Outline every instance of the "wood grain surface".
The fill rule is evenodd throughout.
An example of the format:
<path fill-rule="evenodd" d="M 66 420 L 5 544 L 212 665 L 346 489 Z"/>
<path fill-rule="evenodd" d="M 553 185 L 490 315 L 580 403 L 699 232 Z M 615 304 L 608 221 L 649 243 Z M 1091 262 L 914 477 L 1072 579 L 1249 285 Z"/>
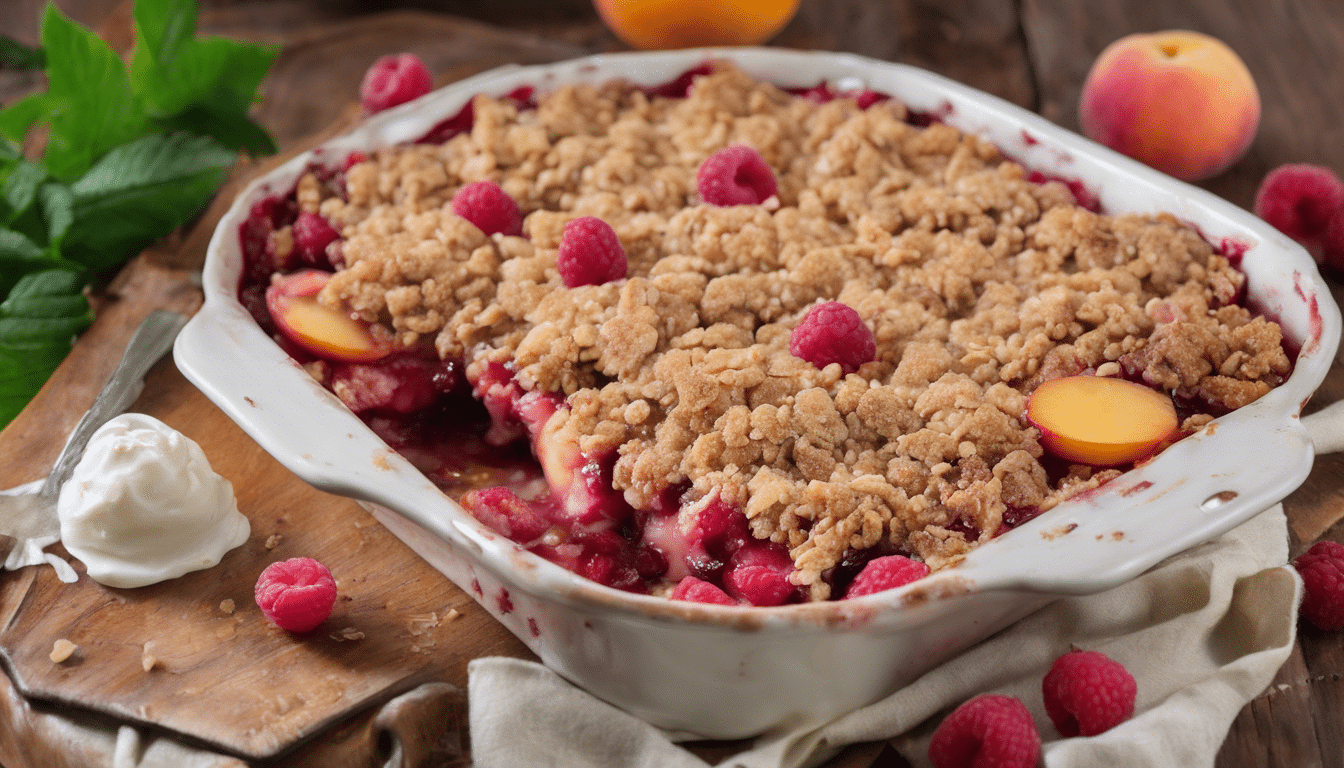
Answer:
<path fill-rule="evenodd" d="M 194 737 L 242 755 L 271 754 L 319 730 L 276 765 L 371 765 L 378 755 L 372 710 L 354 711 L 426 676 L 462 684 L 464 662 L 477 653 L 526 652 L 448 582 L 422 564 L 352 503 L 310 490 L 277 465 L 165 364 L 156 369 L 138 408 L 157 413 L 201 442 L 222 471 L 250 479 L 239 495 L 254 523 L 253 538 L 218 569 L 177 581 L 192 586 L 118 593 L 84 585 L 71 592 L 43 575 L 0 575 L 0 644 L 23 632 L 24 686 L 50 694 L 62 685 L 87 707 L 93 691 L 63 684 L 101 664 L 119 681 L 119 701 L 103 709 L 118 716 L 191 728 L 190 706 L 145 681 L 170 679 L 182 689 L 213 679 L 228 687 L 227 663 L 210 659 L 211 628 L 234 626 L 230 640 L 258 643 L 268 654 L 348 678 L 364 705 L 339 698 L 288 709 L 257 694 L 250 700 L 255 714 L 270 706 L 277 727 L 269 737 L 195 729 Z M 1104 4 L 1053 0 L 803 0 L 799 13 L 773 42 L 785 46 L 849 51 L 927 68 L 1032 109 L 1075 130 L 1078 93 L 1090 64 L 1105 45 L 1130 32 L 1186 27 L 1215 35 L 1239 51 L 1259 84 L 1264 109 L 1260 132 L 1245 159 L 1202 186 L 1248 209 L 1263 173 L 1284 162 L 1312 162 L 1344 171 L 1344 4 L 1336 0 L 1113 0 Z M 266 83 L 257 116 L 287 148 L 358 115 L 350 108 L 362 70 L 379 54 L 410 50 L 423 56 L 441 84 L 506 61 L 539 62 L 623 47 L 598 21 L 588 0 L 422 0 L 418 2 L 343 0 L 202 0 L 201 31 L 279 43 L 285 50 Z M 189 309 L 198 298 L 185 277 L 203 256 L 208 225 L 154 248 L 98 295 L 99 320 L 33 407 L 0 434 L 0 487 L 39 477 L 118 355 L 135 322 L 155 305 Z M 1218 768 L 1344 766 L 1344 636 L 1302 627 L 1295 651 L 1270 688 L 1240 712 L 1217 759 Z M 262 560 L 316 549 L 363 575 L 364 558 L 392 558 L 406 564 L 397 577 L 376 575 L 346 585 L 351 597 L 317 641 L 286 652 L 282 636 L 259 621 L 250 600 L 250 581 Z M 1344 455 L 1319 456 L 1306 483 L 1286 500 L 1294 555 L 1321 537 L 1344 542 Z M 43 728 L 49 708 L 22 699 L 0 678 L 0 762 L 9 768 L 87 764 Z M 125 51 L 129 44 L 126 0 L 58 0 L 59 6 Z M 57 592 L 89 620 L 68 628 L 15 609 L 7 596 L 27 593 L 34 602 Z M 464 615 L 423 654 L 405 622 L 413 615 L 442 612 L 450 605 Z M 42 0 L 8 0 L 0 32 L 34 43 Z M 160 655 L 164 666 L 144 673 L 140 645 L 175 629 L 179 617 L 192 617 L 192 640 Z M 865 744 L 843 755 L 834 765 L 883 767 L 902 764 L 892 751 Z M 44 658 L 61 632 L 82 646 L 82 663 L 63 672 Z M 35 86 L 33 74 L 0 71 L 0 102 Z M 1344 398 L 1344 369 L 1337 365 L 1310 408 Z M 130 605 L 143 622 L 114 636 L 107 616 L 125 613 Z M 366 634 L 362 640 L 338 642 L 328 635 L 348 625 Z M 729 745 L 702 748 L 709 759 L 732 752 Z M 217 610 L 225 596 L 239 606 L 233 617 Z M 382 653 L 392 656 L 385 667 L 357 656 Z M 458 764 L 463 758 L 440 755 L 428 765 Z M 282 536 L 272 552 L 264 547 L 272 532 Z"/>

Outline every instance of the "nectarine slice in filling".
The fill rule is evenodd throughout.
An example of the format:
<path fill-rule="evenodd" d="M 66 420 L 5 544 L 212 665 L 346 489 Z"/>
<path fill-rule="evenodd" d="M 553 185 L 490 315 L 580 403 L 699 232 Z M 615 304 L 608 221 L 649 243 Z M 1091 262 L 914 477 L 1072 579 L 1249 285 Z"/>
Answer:
<path fill-rule="evenodd" d="M 318 270 L 306 270 L 279 279 L 266 289 L 266 303 L 272 318 L 282 333 L 296 344 L 323 358 L 344 362 L 371 362 L 386 356 L 390 351 L 390 345 L 374 336 L 366 325 L 351 317 L 320 303 L 316 297 L 331 275 Z"/>
<path fill-rule="evenodd" d="M 1027 402 L 1027 420 L 1042 432 L 1041 443 L 1051 453 L 1066 460 L 1098 466 L 1113 466 L 1129 463 L 1150 455 L 1164 442 L 1179 436 L 1176 410 L 1170 397 L 1140 384 L 1120 379 L 1091 376 L 1074 376 L 1047 381 L 1036 388 Z"/>

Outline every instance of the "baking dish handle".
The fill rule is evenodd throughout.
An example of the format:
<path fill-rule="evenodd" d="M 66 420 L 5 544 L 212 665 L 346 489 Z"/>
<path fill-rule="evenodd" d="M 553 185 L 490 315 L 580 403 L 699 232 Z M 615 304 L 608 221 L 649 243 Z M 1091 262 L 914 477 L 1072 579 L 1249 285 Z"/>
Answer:
<path fill-rule="evenodd" d="M 1212 539 L 1280 501 L 1305 481 L 1310 470 L 1314 444 L 1303 424 L 1294 419 L 1281 421 L 1275 403 L 1256 410 L 1265 416 L 1230 420 L 1215 429 L 1201 431 L 1169 447 L 1155 461 L 1095 489 L 1077 496 L 968 554 L 958 571 L 973 580 L 981 590 L 1011 589 L 1060 595 L 1082 595 L 1109 589 L 1138 575 L 1166 557 Z M 1338 437 L 1344 408 L 1332 406 L 1321 420 L 1313 419 L 1310 427 L 1327 450 Z M 1333 436 L 1317 424 L 1335 429 Z"/>
<path fill-rule="evenodd" d="M 1311 439 L 1316 455 L 1344 451 L 1344 400 L 1340 400 L 1315 413 L 1302 417 L 1302 423 Z"/>

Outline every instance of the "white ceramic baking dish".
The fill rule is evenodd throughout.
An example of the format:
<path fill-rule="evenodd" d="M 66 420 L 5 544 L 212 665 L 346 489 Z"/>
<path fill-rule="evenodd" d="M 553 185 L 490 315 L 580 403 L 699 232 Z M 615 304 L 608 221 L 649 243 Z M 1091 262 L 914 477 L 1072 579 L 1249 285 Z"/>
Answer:
<path fill-rule="evenodd" d="M 1298 413 L 1326 374 L 1340 338 L 1340 314 L 1308 253 L 1275 230 L 1227 201 L 1163 175 L 1064 130 L 1023 109 L 925 71 L 848 55 L 763 49 L 730 49 L 606 55 L 538 67 L 503 66 L 372 118 L 324 148 L 327 157 L 416 138 L 478 93 L 501 95 L 525 84 L 545 91 L 563 83 L 625 78 L 644 85 L 660 84 L 711 58 L 729 59 L 755 76 L 789 88 L 828 81 L 840 89 L 871 87 L 959 128 L 984 135 L 1034 170 L 1083 182 L 1109 212 L 1170 212 L 1196 226 L 1213 244 L 1243 250 L 1251 306 L 1279 320 L 1292 343 L 1302 349 L 1287 383 L 1091 495 L 1064 504 L 974 551 L 963 564 L 898 590 L 851 601 L 762 608 L 709 606 L 629 594 L 592 583 L 529 553 L 479 524 L 313 380 L 260 330 L 236 299 L 241 263 L 237 230 L 254 200 L 290 189 L 313 155 L 298 156 L 246 189 L 223 218 L 210 245 L 204 275 L 205 305 L 177 340 L 176 361 L 183 372 L 269 452 L 306 481 L 324 490 L 364 500 L 387 527 L 481 603 L 553 669 L 594 694 L 660 726 L 715 738 L 740 738 L 800 719 L 827 719 L 882 697 L 953 654 L 1058 597 L 1104 590 L 1138 575 L 1160 560 L 1216 536 L 1283 498 L 1304 480 L 1314 451 Z"/>

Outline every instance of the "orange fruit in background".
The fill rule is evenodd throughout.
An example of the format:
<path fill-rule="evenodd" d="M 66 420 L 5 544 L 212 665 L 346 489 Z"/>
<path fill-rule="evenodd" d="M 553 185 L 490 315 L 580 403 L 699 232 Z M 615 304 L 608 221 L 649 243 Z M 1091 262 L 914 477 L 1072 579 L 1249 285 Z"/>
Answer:
<path fill-rule="evenodd" d="M 665 49 L 727 45 L 754 45 L 769 39 L 785 25 L 797 11 L 799 0 L 594 0 L 594 6 L 606 25 L 627 44 L 639 49 Z"/>

